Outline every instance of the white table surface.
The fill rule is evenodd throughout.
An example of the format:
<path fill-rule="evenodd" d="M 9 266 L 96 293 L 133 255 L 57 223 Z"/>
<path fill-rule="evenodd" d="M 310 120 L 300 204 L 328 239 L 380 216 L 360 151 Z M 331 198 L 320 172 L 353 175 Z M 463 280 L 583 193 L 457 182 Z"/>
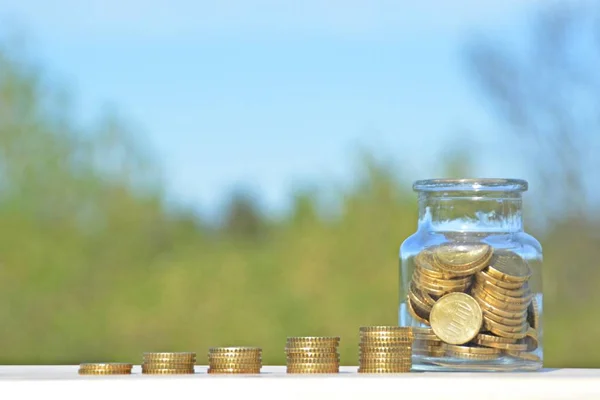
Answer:
<path fill-rule="evenodd" d="M 207 366 L 196 366 L 196 375 L 166 376 L 142 375 L 140 366 L 135 366 L 132 375 L 118 376 L 78 376 L 78 366 L 0 366 L 0 387 L 3 398 L 23 398 L 27 396 L 87 399 L 127 398 L 132 399 L 163 398 L 184 394 L 195 399 L 210 397 L 222 398 L 299 399 L 315 398 L 342 399 L 359 399 L 385 398 L 425 400 L 429 399 L 492 400 L 498 399 L 517 400 L 589 399 L 600 400 L 600 369 L 547 369 L 537 372 L 515 373 L 475 373 L 457 372 L 451 373 L 429 372 L 422 373 L 418 372 L 392 375 L 366 375 L 357 373 L 357 367 L 341 367 L 339 375 L 286 375 L 284 366 L 264 366 L 260 375 L 220 376 L 206 374 Z M 14 395 L 9 395 L 14 389 Z"/>

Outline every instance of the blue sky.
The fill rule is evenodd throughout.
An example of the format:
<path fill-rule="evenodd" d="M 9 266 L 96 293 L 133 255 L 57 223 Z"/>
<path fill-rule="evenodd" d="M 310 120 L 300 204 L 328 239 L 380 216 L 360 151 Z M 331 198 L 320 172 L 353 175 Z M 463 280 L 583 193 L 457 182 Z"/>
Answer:
<path fill-rule="evenodd" d="M 0 22 L 28 34 L 31 51 L 58 80 L 67 84 L 75 96 L 78 116 L 89 119 L 106 103 L 115 105 L 139 127 L 144 141 L 153 148 L 165 172 L 170 198 L 211 212 L 236 185 L 248 186 L 259 194 L 267 207 L 274 211 L 285 209 L 291 190 L 308 182 L 353 182 L 357 149 L 362 146 L 394 162 L 408 181 L 439 175 L 439 155 L 450 147 L 467 144 L 479 155 L 476 160 L 479 176 L 530 177 L 520 164 L 503 162 L 512 153 L 486 103 L 466 73 L 461 52 L 466 39 L 480 33 L 519 42 L 531 10 L 542 1 L 511 0 L 482 2 L 473 0 L 410 2 L 406 1 L 306 0 L 296 2 L 224 0 L 218 1 L 105 0 L 101 1 L 56 0 L 50 3 L 33 0 L 0 0 Z"/>

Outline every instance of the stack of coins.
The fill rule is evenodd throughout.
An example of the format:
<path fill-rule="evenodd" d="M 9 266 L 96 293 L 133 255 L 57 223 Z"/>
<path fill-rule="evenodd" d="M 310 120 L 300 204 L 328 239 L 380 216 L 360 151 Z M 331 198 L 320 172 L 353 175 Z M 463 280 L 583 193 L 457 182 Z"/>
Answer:
<path fill-rule="evenodd" d="M 208 374 L 259 374 L 262 366 L 262 349 L 257 347 L 217 347 L 210 348 L 208 353 L 209 363 Z"/>
<path fill-rule="evenodd" d="M 413 330 L 414 340 L 412 350 L 413 348 L 413 354 L 428 357 L 439 357 L 445 355 L 445 350 L 442 345 L 443 341 L 435 334 L 431 328 L 420 328 L 414 327 Z"/>
<path fill-rule="evenodd" d="M 506 250 L 496 250 L 484 243 L 451 242 L 425 249 L 414 258 L 415 268 L 408 291 L 407 308 L 414 320 L 431 327 L 434 335 L 444 343 L 444 355 L 452 357 L 484 361 L 506 356 L 539 361 L 536 355 L 527 352 L 534 351 L 538 345 L 539 310 L 528 284 L 532 271 L 527 262 L 516 253 Z M 422 331 L 418 336 L 415 354 L 429 356 L 442 355 L 439 349 L 428 347 L 436 345 L 434 337 Z"/>
<path fill-rule="evenodd" d="M 410 371 L 412 364 L 411 360 L 413 337 L 412 328 L 393 326 L 374 326 L 372 327 L 360 327 L 360 333 L 359 356 L 359 373 L 401 373 Z"/>
<path fill-rule="evenodd" d="M 132 364 L 122 363 L 81 363 L 78 373 L 81 375 L 121 375 L 130 374 L 133 366 Z"/>
<path fill-rule="evenodd" d="M 161 375 L 184 374 L 193 374 L 196 360 L 196 353 L 192 352 L 151 352 L 143 354 L 142 373 L 145 374 Z"/>
<path fill-rule="evenodd" d="M 331 373 L 338 373 L 340 360 L 338 350 L 340 339 L 339 337 L 289 337 L 287 341 L 285 349 L 287 358 L 287 373 L 300 374 Z"/>

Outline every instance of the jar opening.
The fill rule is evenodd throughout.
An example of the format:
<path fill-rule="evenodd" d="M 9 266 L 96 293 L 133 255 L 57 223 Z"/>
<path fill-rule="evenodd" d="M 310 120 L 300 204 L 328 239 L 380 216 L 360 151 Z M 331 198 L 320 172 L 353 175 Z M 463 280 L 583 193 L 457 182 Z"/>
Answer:
<path fill-rule="evenodd" d="M 520 179 L 475 178 L 470 178 L 466 179 L 436 179 L 420 180 L 413 183 L 413 190 L 419 192 L 443 192 L 447 191 L 456 192 L 525 192 L 528 188 L 528 182 Z"/>

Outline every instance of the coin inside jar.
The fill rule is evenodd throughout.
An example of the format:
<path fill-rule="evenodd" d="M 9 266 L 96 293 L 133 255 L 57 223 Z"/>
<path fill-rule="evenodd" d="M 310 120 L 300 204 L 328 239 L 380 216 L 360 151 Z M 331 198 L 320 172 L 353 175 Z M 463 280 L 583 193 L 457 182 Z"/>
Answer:
<path fill-rule="evenodd" d="M 471 340 L 479 333 L 483 320 L 483 316 L 481 308 L 477 302 L 469 295 L 462 293 L 451 293 L 441 298 L 433 307 L 430 316 L 431 326 L 435 334 L 443 341 L 450 344 L 463 344 Z"/>
<path fill-rule="evenodd" d="M 490 246 L 486 244 L 477 243 L 473 244 L 468 244 L 446 243 L 435 248 L 433 252 L 435 264 L 437 267 L 456 276 L 461 276 L 470 275 L 487 266 L 488 261 L 492 255 L 492 250 Z"/>
<path fill-rule="evenodd" d="M 528 263 L 521 256 L 509 251 L 496 251 L 491 260 L 489 268 L 487 269 L 487 273 L 491 276 L 499 280 L 509 282 L 525 282 L 531 277 L 532 271 Z"/>

